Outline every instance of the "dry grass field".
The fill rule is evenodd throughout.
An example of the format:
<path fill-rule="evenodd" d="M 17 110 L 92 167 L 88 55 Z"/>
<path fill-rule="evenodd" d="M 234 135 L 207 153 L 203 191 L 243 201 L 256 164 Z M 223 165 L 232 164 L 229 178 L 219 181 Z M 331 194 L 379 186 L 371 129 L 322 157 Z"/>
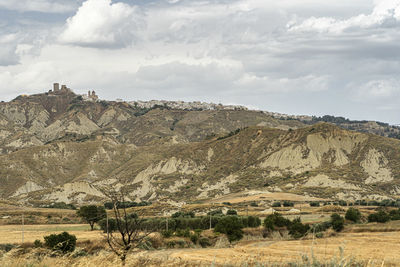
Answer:
<path fill-rule="evenodd" d="M 86 240 L 97 240 L 102 238 L 101 231 L 90 231 L 90 228 L 88 224 L 66 224 L 62 225 L 24 225 L 24 242 L 32 242 L 38 239 L 43 241 L 43 236 L 45 236 L 66 231 L 77 236 L 77 239 L 81 241 Z M 22 240 L 22 225 L 0 225 L 0 244 L 20 244 Z"/>
<path fill-rule="evenodd" d="M 311 240 L 287 241 L 251 241 L 242 243 L 233 248 L 211 249 L 200 249 L 171 252 L 170 257 L 175 258 L 179 258 L 188 261 L 200 261 L 212 263 L 213 262 L 221 265 L 225 264 L 238 265 L 240 266 L 246 262 L 279 263 L 296 262 L 303 256 L 313 254 L 316 258 L 327 261 L 335 257 L 340 258 L 340 252 L 339 248 L 343 248 L 344 256 L 348 259 L 353 259 L 364 262 L 381 266 L 400 266 L 400 253 L 398 253 L 400 246 L 400 232 L 383 232 L 378 233 L 351 233 L 341 234 L 335 237 Z"/>
<path fill-rule="evenodd" d="M 377 232 L 373 233 L 345 233 L 324 239 L 288 241 L 242 241 L 232 248 L 184 249 L 176 249 L 145 251 L 130 254 L 127 260 L 127 266 L 270 266 L 275 263 L 284 266 L 288 263 L 301 262 L 304 256 L 315 257 L 321 261 L 330 262 L 335 258 L 343 259 L 347 262 L 356 261 L 364 264 L 361 266 L 400 266 L 400 232 Z M 109 251 L 103 250 L 96 254 L 82 257 L 68 257 L 54 258 L 46 257 L 38 261 L 30 254 L 24 254 L 19 256 L 7 255 L 0 259 L 0 265 L 9 267 L 30 266 L 93 266 L 101 267 L 112 266 L 119 266 L 119 259 Z M 343 249 L 343 256 L 341 256 L 340 248 Z M 18 254 L 17 250 L 14 254 Z"/>
<path fill-rule="evenodd" d="M 335 258 L 344 258 L 348 263 L 351 259 L 363 264 L 360 266 L 400 266 L 400 221 L 391 221 L 384 224 L 377 223 L 359 224 L 347 224 L 343 232 L 334 235 L 333 231 L 326 233 L 327 238 L 314 239 L 310 238 L 301 240 L 284 240 L 279 237 L 264 239 L 259 236 L 246 236 L 243 240 L 232 246 L 228 244 L 209 248 L 162 249 L 160 250 L 140 251 L 130 254 L 127 260 L 127 266 L 259 266 L 285 266 L 289 263 L 302 261 L 305 256 L 328 262 Z M 91 231 L 88 224 L 40 224 L 40 225 L 24 225 L 24 245 L 7 253 L 0 252 L 0 266 L 13 267 L 90 266 L 102 267 L 111 266 L 119 266 L 120 261 L 112 252 L 108 250 L 101 231 Z M 95 253 L 78 256 L 50 257 L 44 248 L 33 248 L 26 243 L 31 243 L 37 239 L 42 240 L 44 236 L 65 231 L 76 236 L 78 240 L 78 252 L 90 246 L 96 246 L 100 249 Z M 303 214 L 285 215 L 291 219 L 300 216 L 303 222 L 312 223 L 329 220 L 331 212 L 325 209 L 340 208 L 342 216 L 346 208 L 329 206 L 319 207 L 310 207 L 306 204 L 298 203 L 295 208 L 300 209 Z M 21 244 L 22 234 L 22 226 L 18 225 L 0 225 L 0 244 Z M 74 216 L 76 211 L 49 209 L 32 209 L 28 213 L 33 214 L 38 214 L 42 217 L 53 216 Z M 210 206 L 219 208 L 221 204 L 193 204 L 186 207 L 190 210 L 202 210 Z M 21 210 L 11 207 L 7 210 L 2 210 L 3 214 L 19 217 Z M 373 211 L 373 207 L 359 207 L 365 215 Z M 252 207 L 251 212 L 255 214 L 260 207 Z M 290 208 L 280 208 L 285 210 Z"/>

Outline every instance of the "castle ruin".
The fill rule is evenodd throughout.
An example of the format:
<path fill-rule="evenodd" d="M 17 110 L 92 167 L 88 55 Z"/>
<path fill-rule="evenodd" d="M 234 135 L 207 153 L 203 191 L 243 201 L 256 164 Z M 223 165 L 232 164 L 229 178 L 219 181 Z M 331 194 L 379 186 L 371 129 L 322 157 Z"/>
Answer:
<path fill-rule="evenodd" d="M 47 92 L 52 93 L 63 93 L 72 92 L 70 88 L 69 88 L 65 85 L 61 85 L 61 90 L 60 87 L 59 83 L 53 83 L 53 90 L 50 90 Z"/>
<path fill-rule="evenodd" d="M 95 91 L 92 91 L 92 93 L 89 89 L 88 94 L 87 96 L 89 100 L 90 99 L 96 101 L 98 100 L 98 96 L 96 95 Z"/>
<path fill-rule="evenodd" d="M 61 89 L 59 83 L 53 83 L 53 89 L 48 91 L 47 95 L 48 94 L 55 95 L 60 95 L 70 93 L 72 93 L 72 90 L 65 85 L 61 85 Z M 81 95 L 84 100 L 87 101 L 93 101 L 95 102 L 99 100 L 99 98 L 94 90 L 89 90 L 86 96 L 86 94 Z"/>

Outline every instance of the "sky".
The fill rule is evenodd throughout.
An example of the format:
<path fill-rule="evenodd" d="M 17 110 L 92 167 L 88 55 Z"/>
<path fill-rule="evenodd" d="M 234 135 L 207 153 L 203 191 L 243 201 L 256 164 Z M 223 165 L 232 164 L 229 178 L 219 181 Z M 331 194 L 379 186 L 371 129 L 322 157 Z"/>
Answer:
<path fill-rule="evenodd" d="M 0 0 L 0 100 L 10 100 L 21 94 L 41 93 L 50 90 L 53 82 L 65 84 L 77 93 L 95 90 L 101 99 L 148 100 L 154 99 L 196 101 L 244 105 L 250 108 L 290 114 L 321 115 L 329 114 L 354 119 L 376 120 L 400 125 L 400 0 L 173 0 Z"/>

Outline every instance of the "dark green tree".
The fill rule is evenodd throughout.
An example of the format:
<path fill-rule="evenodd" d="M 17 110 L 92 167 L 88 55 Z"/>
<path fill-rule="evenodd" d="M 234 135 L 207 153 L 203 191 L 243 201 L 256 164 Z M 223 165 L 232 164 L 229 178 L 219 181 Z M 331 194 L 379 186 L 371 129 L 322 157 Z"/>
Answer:
<path fill-rule="evenodd" d="M 113 232 L 118 229 L 117 228 L 116 220 L 113 218 L 109 218 L 108 222 L 107 223 L 107 219 L 103 219 L 98 222 L 98 226 L 99 224 L 101 231 L 102 229 L 104 233 L 107 233 L 107 224 L 108 226 L 108 232 Z"/>
<path fill-rule="evenodd" d="M 106 217 L 106 212 L 104 207 L 102 206 L 88 205 L 90 206 L 83 206 L 78 210 L 77 211 L 77 215 L 85 220 L 90 226 L 92 231 L 94 228 L 94 224 L 98 222 L 102 219 Z"/>
<path fill-rule="evenodd" d="M 306 235 L 310 228 L 309 225 L 303 224 L 302 225 L 300 217 L 298 217 L 293 220 L 288 228 L 289 232 L 289 233 L 293 238 L 298 239 Z"/>
<path fill-rule="evenodd" d="M 348 209 L 345 215 L 345 219 L 355 222 L 359 222 L 361 218 L 361 214 L 359 210 L 355 208 L 352 208 L 352 207 Z"/>
<path fill-rule="evenodd" d="M 342 230 L 343 230 L 344 226 L 344 218 L 338 214 L 336 213 L 335 213 L 331 215 L 331 224 L 333 229 L 338 232 Z"/>
<path fill-rule="evenodd" d="M 243 235 L 243 230 L 242 232 L 243 225 L 240 219 L 236 216 L 226 216 L 221 218 L 217 224 L 214 229 L 215 232 L 223 233 L 227 235 L 229 241 L 231 242 L 242 239 Z"/>
<path fill-rule="evenodd" d="M 275 227 L 286 227 L 290 226 L 290 220 L 285 218 L 280 214 L 278 213 L 273 213 L 275 214 L 268 215 L 264 220 L 264 227 L 268 230 L 272 231 L 275 230 Z"/>
<path fill-rule="evenodd" d="M 237 211 L 233 209 L 229 209 L 226 214 L 227 215 L 237 215 Z"/>
<path fill-rule="evenodd" d="M 383 210 L 379 210 L 378 212 L 371 214 L 368 217 L 368 221 L 371 222 L 375 222 L 384 223 L 390 220 L 390 215 L 386 212 Z"/>

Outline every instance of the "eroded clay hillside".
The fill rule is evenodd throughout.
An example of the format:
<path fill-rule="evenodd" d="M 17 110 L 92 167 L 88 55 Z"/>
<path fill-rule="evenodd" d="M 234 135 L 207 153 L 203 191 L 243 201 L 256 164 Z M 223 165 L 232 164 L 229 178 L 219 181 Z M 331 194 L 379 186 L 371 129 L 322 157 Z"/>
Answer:
<path fill-rule="evenodd" d="M 133 144 L 139 146 L 164 143 L 181 143 L 199 141 L 218 135 L 222 135 L 243 127 L 258 125 L 284 129 L 304 127 L 304 124 L 298 121 L 277 119 L 262 112 L 242 110 L 182 110 L 159 106 L 147 108 L 142 108 L 123 102 L 93 101 L 84 101 L 81 96 L 75 94 L 71 91 L 57 91 L 57 92 L 27 96 L 20 96 L 10 102 L 0 104 L 0 154 L 5 154 L 23 148 L 46 144 L 58 141 L 68 141 L 81 142 L 87 140 L 94 140 L 99 137 L 106 137 L 119 144 Z"/>
<path fill-rule="evenodd" d="M 350 199 L 392 197 L 400 193 L 400 141 L 379 136 L 348 131 L 326 123 L 322 123 L 307 127 L 291 130 L 272 129 L 260 126 L 248 127 L 236 133 L 196 142 L 183 143 L 169 142 L 143 146 L 117 143 L 115 137 L 106 136 L 92 140 L 73 141 L 61 140 L 44 145 L 27 148 L 0 156 L 0 196 L 33 202 L 61 201 L 78 203 L 96 201 L 103 198 L 102 188 L 110 186 L 118 190 L 127 190 L 130 200 L 173 201 L 194 201 L 246 190 L 271 191 L 282 191 L 321 197 L 345 198 Z"/>

